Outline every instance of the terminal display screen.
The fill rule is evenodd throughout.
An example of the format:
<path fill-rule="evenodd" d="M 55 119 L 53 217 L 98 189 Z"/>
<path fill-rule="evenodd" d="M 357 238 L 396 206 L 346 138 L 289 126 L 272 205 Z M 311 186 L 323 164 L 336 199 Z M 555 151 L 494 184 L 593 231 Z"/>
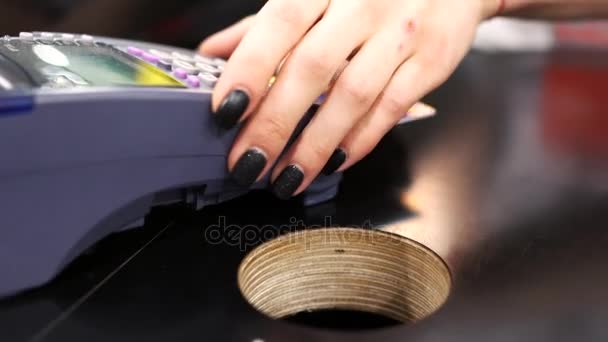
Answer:
<path fill-rule="evenodd" d="M 127 86 L 170 87 L 184 87 L 180 82 L 153 66 L 144 61 L 140 61 L 110 46 L 101 46 L 53 45 L 18 42 L 7 45 L 0 44 L 0 54 L 10 59 L 20 66 L 38 85 L 43 86 L 49 83 L 62 81 L 79 86 Z"/>

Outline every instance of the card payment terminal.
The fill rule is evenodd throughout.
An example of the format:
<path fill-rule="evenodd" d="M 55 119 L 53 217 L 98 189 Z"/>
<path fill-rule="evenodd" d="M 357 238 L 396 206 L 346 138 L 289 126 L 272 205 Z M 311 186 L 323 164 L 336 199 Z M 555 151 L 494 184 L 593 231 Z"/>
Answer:
<path fill-rule="evenodd" d="M 234 198 L 254 189 L 267 188 L 268 178 L 246 190 L 230 182 L 226 169 L 226 158 L 238 128 L 228 132 L 222 131 L 213 124 L 209 109 L 211 92 L 225 65 L 225 60 L 200 55 L 189 50 L 148 43 L 68 33 L 25 32 L 16 37 L 0 37 L 0 234 L 0 297 L 45 284 L 87 248 L 110 233 L 139 226 L 152 206 L 183 202 L 197 209 Z M 332 199 L 336 195 L 341 174 L 319 177 L 303 196 L 305 206 Z M 294 138 L 314 112 L 313 107 L 296 132 Z"/>

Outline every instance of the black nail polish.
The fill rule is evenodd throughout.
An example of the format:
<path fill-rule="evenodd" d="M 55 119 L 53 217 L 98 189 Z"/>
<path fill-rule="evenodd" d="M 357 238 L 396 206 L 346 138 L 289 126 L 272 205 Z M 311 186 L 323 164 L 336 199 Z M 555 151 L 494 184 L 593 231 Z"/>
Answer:
<path fill-rule="evenodd" d="M 241 186 L 246 187 L 252 186 L 256 181 L 267 164 L 267 160 L 264 154 L 260 151 L 256 149 L 250 149 L 240 157 L 233 169 L 231 175 L 235 182 Z"/>
<path fill-rule="evenodd" d="M 250 101 L 249 97 L 246 92 L 239 90 L 234 90 L 226 97 L 214 115 L 215 122 L 220 127 L 227 130 L 232 128 L 237 125 L 240 119 L 248 108 Z"/>
<path fill-rule="evenodd" d="M 337 149 L 332 155 L 326 164 L 322 171 L 323 174 L 328 176 L 332 174 L 342 166 L 346 160 L 347 156 L 346 152 L 342 149 Z"/>
<path fill-rule="evenodd" d="M 298 166 L 291 165 L 284 169 L 276 180 L 273 185 L 273 193 L 279 198 L 285 200 L 289 199 L 295 193 L 302 183 L 304 179 L 304 174 Z"/>

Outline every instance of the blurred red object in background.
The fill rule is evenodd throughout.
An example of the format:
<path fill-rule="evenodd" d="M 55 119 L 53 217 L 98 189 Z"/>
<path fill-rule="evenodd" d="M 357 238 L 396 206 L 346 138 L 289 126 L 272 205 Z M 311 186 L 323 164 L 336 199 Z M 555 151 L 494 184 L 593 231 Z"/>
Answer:
<path fill-rule="evenodd" d="M 544 77 L 541 108 L 543 117 L 543 122 L 542 126 L 544 139 L 547 147 L 561 154 L 575 155 L 581 157 L 608 157 L 608 63 L 604 62 L 583 65 L 560 61 L 547 67 Z"/>
<path fill-rule="evenodd" d="M 594 47 L 608 48 L 608 22 L 604 21 L 586 21 L 588 22 L 566 23 L 562 23 L 554 25 L 554 30 L 557 43 L 561 45 L 580 45 Z"/>

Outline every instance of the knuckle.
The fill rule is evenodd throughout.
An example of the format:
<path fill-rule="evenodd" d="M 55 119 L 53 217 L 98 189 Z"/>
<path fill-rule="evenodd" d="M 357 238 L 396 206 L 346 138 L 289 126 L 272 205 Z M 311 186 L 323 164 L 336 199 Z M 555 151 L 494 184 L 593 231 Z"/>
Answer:
<path fill-rule="evenodd" d="M 332 67 L 328 61 L 330 60 L 326 58 L 324 53 L 317 53 L 313 50 L 305 49 L 301 49 L 294 57 L 293 63 L 299 68 L 310 75 L 316 79 L 321 79 L 329 77 L 333 75 Z"/>
<path fill-rule="evenodd" d="M 260 128 L 259 136 L 261 141 L 265 144 L 276 144 L 281 143 L 281 147 L 284 142 L 289 140 L 291 136 L 291 130 L 288 124 L 277 115 L 271 115 L 262 119 L 258 124 Z"/>
<path fill-rule="evenodd" d="M 384 94 L 382 101 L 382 109 L 389 114 L 395 115 L 399 116 L 404 114 L 409 108 L 407 108 L 409 99 L 406 95 L 395 91 L 394 91 Z"/>
<path fill-rule="evenodd" d="M 273 0 L 268 2 L 266 10 L 271 17 L 280 22 L 280 24 L 285 25 L 292 27 L 297 27 L 301 26 L 304 22 L 304 16 L 303 14 L 306 9 L 303 9 L 301 5 L 297 1 L 283 0 Z"/>
<path fill-rule="evenodd" d="M 453 55 L 449 51 L 445 44 L 439 43 L 441 44 L 436 44 L 436 48 L 427 50 L 428 52 L 421 53 L 418 57 L 419 61 L 420 68 L 427 71 L 432 71 L 431 75 L 436 75 L 435 79 L 436 78 L 441 78 L 451 73 L 453 67 L 452 63 L 451 58 L 445 57 Z M 435 56 L 444 56 L 439 58 Z"/>
<path fill-rule="evenodd" d="M 255 65 L 256 67 L 254 71 L 249 67 L 245 67 L 248 69 L 238 70 L 241 73 L 234 77 L 237 77 L 240 79 L 245 79 L 250 80 L 251 84 L 256 84 L 261 91 L 265 90 L 267 83 L 264 78 L 268 70 L 272 70 L 277 67 L 269 61 L 274 60 L 268 55 L 261 51 L 250 51 L 243 60 L 247 62 L 242 65 L 247 66 Z"/>
<path fill-rule="evenodd" d="M 344 79 L 339 80 L 335 87 L 339 94 L 346 97 L 348 99 L 353 102 L 353 104 L 359 107 L 370 107 L 375 100 L 373 94 L 365 87 L 364 87 L 360 81 L 355 81 L 351 78 L 347 77 L 342 78 Z"/>

